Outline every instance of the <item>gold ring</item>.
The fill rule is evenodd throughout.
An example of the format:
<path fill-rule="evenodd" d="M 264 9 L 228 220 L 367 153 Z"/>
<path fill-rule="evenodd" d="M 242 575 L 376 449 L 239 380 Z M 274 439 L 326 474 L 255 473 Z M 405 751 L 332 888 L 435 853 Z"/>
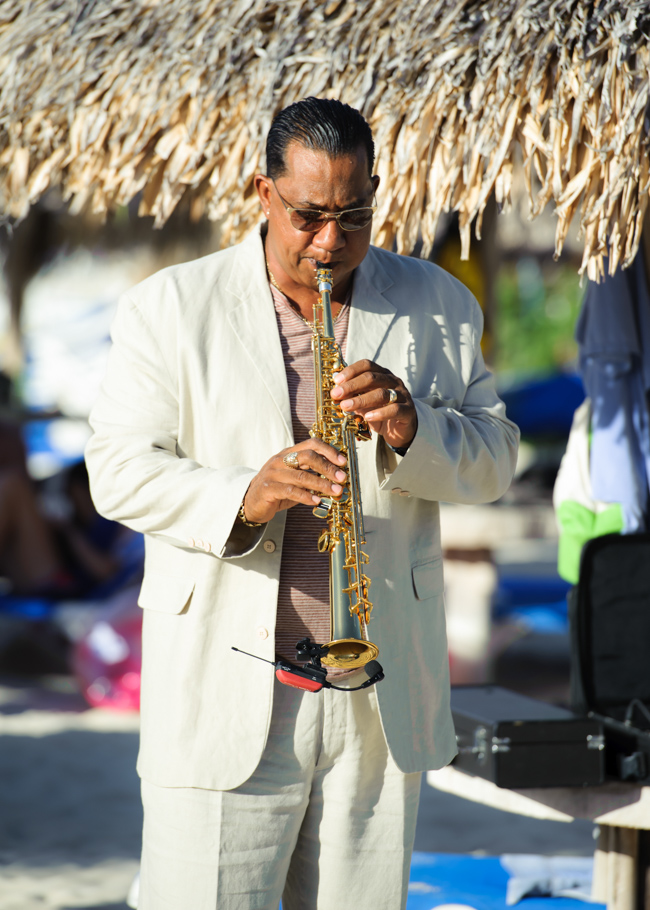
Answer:
<path fill-rule="evenodd" d="M 284 456 L 283 457 L 283 462 L 288 466 L 292 468 L 299 468 L 299 460 L 297 452 L 291 452 Z"/>
<path fill-rule="evenodd" d="M 389 399 L 389 403 L 393 403 L 397 401 L 398 395 L 396 390 L 392 389 L 388 389 Z"/>

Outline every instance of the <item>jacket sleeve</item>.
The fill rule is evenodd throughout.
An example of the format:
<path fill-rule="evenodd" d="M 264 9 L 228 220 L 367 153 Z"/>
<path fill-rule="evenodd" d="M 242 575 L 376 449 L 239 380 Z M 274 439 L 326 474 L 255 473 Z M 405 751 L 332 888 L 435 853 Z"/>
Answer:
<path fill-rule="evenodd" d="M 480 348 L 482 319 L 478 313 L 473 334 L 473 353 L 469 377 L 462 399 L 450 401 L 435 397 L 415 401 L 418 419 L 418 430 L 406 454 L 402 458 L 382 443 L 378 448 L 378 474 L 381 489 L 398 489 L 420 499 L 470 504 L 495 501 L 507 490 L 515 469 L 520 430 L 505 416 L 505 406 L 496 393 L 493 376 L 485 366 Z"/>
<path fill-rule="evenodd" d="M 242 556 L 254 549 L 263 536 L 264 526 L 258 529 L 249 528 L 236 521 L 239 505 L 256 470 L 236 465 L 218 469 L 203 466 L 190 458 L 181 457 L 177 446 L 179 418 L 177 384 L 158 344 L 155 333 L 136 304 L 126 295 L 120 302 L 111 333 L 113 342 L 101 391 L 89 417 L 93 433 L 85 450 L 93 500 L 100 513 L 137 531 L 163 539 L 172 545 L 209 552 L 217 556 Z"/>

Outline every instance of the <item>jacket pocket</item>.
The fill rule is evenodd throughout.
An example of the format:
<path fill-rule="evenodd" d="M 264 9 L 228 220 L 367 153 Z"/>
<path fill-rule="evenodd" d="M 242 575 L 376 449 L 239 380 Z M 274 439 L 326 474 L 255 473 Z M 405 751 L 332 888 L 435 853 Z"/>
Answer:
<path fill-rule="evenodd" d="M 196 582 L 190 577 L 172 576 L 150 571 L 145 573 L 138 601 L 139 606 L 146 609 L 175 614 L 181 613 L 189 604 Z"/>
<path fill-rule="evenodd" d="M 415 595 L 418 600 L 427 600 L 443 593 L 444 584 L 442 561 L 442 557 L 439 556 L 430 561 L 411 566 L 413 587 Z"/>

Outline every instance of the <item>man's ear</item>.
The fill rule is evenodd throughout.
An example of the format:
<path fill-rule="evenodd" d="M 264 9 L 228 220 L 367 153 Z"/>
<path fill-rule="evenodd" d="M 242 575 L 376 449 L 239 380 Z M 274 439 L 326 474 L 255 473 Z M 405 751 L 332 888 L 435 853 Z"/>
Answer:
<path fill-rule="evenodd" d="M 265 217 L 268 217 L 271 204 L 271 190 L 269 178 L 262 174 L 257 174 L 254 179 L 254 183 Z"/>
<path fill-rule="evenodd" d="M 377 190 L 380 183 L 380 179 L 379 175 L 376 175 L 372 176 L 371 180 L 373 187 L 373 191 L 375 194 Z"/>

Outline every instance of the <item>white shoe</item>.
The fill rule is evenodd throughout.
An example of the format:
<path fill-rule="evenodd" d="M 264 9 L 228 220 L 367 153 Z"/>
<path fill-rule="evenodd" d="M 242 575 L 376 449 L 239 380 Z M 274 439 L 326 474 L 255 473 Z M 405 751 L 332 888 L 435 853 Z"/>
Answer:
<path fill-rule="evenodd" d="M 131 884 L 126 901 L 127 906 L 133 910 L 137 910 L 138 904 L 140 877 L 140 871 L 138 870 Z"/>

